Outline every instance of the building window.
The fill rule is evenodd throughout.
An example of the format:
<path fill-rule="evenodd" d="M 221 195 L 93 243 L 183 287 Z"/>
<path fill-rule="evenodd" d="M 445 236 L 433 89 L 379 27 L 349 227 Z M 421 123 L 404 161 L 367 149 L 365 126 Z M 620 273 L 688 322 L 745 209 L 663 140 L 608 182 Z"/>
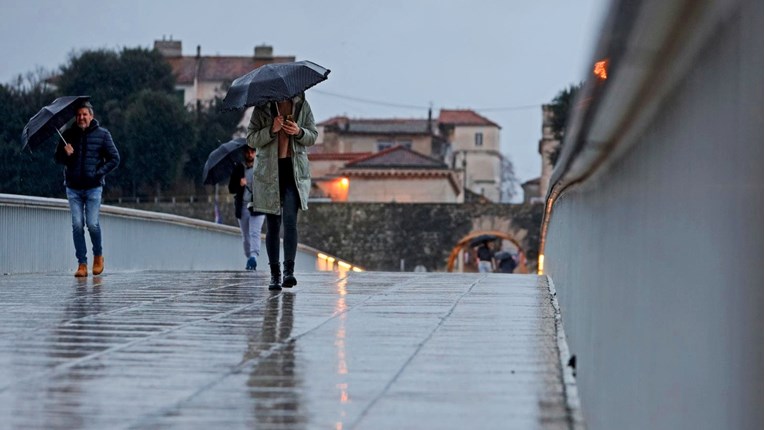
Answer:
<path fill-rule="evenodd" d="M 475 133 L 475 146 L 483 146 L 483 134 L 484 133 L 479 132 Z"/>
<path fill-rule="evenodd" d="M 173 93 L 174 97 L 179 101 L 181 105 L 183 105 L 185 101 L 185 90 L 183 89 L 176 89 Z"/>
<path fill-rule="evenodd" d="M 399 140 L 395 141 L 391 140 L 377 140 L 377 150 L 380 151 L 390 148 L 394 146 L 402 146 L 406 148 L 411 149 L 412 145 L 412 140 Z"/>

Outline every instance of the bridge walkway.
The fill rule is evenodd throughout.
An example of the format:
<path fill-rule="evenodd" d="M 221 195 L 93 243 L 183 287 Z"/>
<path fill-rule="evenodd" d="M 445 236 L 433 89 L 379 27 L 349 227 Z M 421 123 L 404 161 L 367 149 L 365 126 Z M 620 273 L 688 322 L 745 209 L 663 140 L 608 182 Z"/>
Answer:
<path fill-rule="evenodd" d="M 579 428 L 581 420 L 569 368 L 562 366 L 566 352 L 553 293 L 544 276 L 524 275 L 432 273 L 332 272 L 299 273 L 297 288 L 269 293 L 265 272 L 116 272 L 77 281 L 69 273 L 0 276 L 0 427 L 61 429 L 172 428 L 354 429 Z"/>

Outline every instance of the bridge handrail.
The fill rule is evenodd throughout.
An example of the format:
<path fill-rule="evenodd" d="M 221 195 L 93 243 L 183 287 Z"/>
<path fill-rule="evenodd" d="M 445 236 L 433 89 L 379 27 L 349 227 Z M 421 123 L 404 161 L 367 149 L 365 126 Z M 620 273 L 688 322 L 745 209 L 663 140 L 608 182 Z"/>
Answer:
<path fill-rule="evenodd" d="M 594 57 L 607 63 L 603 80 L 592 75 L 576 97 L 559 160 L 547 190 L 540 245 L 540 270 L 553 280 L 572 360 L 576 364 L 578 393 L 590 428 L 756 428 L 763 417 L 762 339 L 763 303 L 763 144 L 763 2 L 746 0 L 615 0 Z"/>
<path fill-rule="evenodd" d="M 230 233 L 235 234 L 239 234 L 239 229 L 235 227 L 206 221 L 189 218 L 175 215 L 120 207 L 108 205 L 101 205 L 101 214 L 108 214 L 120 217 L 132 218 L 136 218 L 149 221 L 162 222 L 193 227 L 208 230 Z M 69 210 L 69 206 L 67 200 L 53 198 L 7 194 L 0 194 L 0 205 L 26 207 L 44 208 L 58 210 Z"/>
<path fill-rule="evenodd" d="M 710 23 L 728 21 L 737 8 L 736 2 L 685 2 L 677 1 L 655 2 L 623 2 L 611 9 L 602 27 L 592 63 L 607 61 L 607 79 L 602 79 L 591 73 L 578 93 L 569 118 L 559 158 L 552 173 L 545 199 L 545 208 L 540 237 L 540 255 L 544 254 L 548 226 L 555 202 L 570 187 L 595 178 L 615 162 L 638 140 L 633 137 L 656 115 L 664 100 L 685 78 L 694 61 L 718 28 Z M 647 34 L 640 28 L 651 28 L 651 34 Z"/>
<path fill-rule="evenodd" d="M 159 222 L 236 235 L 241 235 L 240 229 L 236 227 L 207 221 L 170 214 L 106 205 L 101 205 L 101 213 L 124 218 L 129 218 L 155 222 Z M 11 206 L 33 208 L 40 208 L 67 211 L 69 210 L 68 200 L 63 199 L 0 193 L 0 206 Z M 324 253 L 318 249 L 298 243 L 298 250 L 317 256 Z"/>

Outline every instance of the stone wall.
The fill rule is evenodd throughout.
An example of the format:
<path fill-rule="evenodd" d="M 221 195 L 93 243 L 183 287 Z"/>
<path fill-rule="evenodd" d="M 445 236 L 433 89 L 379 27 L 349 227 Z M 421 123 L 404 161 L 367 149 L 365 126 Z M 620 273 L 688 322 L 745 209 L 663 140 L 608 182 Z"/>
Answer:
<path fill-rule="evenodd" d="M 400 271 L 402 258 L 405 271 L 411 271 L 418 265 L 422 265 L 429 271 L 444 271 L 451 251 L 460 239 L 475 231 L 497 230 L 507 232 L 519 243 L 526 253 L 529 271 L 536 271 L 540 225 L 543 211 L 543 205 L 477 203 L 457 204 L 354 203 L 310 203 L 308 211 L 301 212 L 299 218 L 299 242 L 336 256 L 368 270 L 389 271 Z M 176 214 L 211 221 L 214 215 L 214 205 L 204 201 L 192 203 L 187 202 L 171 203 L 123 203 L 119 206 Z M 237 225 L 233 212 L 233 204 L 223 203 L 218 207 L 224 224 Z"/>

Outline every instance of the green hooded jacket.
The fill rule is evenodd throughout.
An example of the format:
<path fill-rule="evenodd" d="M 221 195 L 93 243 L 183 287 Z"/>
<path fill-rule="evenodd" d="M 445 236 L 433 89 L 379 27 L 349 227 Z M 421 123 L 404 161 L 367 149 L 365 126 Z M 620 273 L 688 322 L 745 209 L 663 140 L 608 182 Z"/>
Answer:
<path fill-rule="evenodd" d="M 272 214 L 280 214 L 280 202 L 278 177 L 278 150 L 277 135 L 271 132 L 275 110 L 273 102 L 266 105 L 255 107 L 251 116 L 247 136 L 247 144 L 256 150 L 256 165 L 253 177 L 253 200 L 249 207 L 258 212 Z M 311 186 L 311 179 L 307 148 L 315 143 L 318 134 L 310 105 L 302 96 L 296 96 L 293 100 L 295 122 L 301 128 L 302 132 L 295 136 L 290 137 L 290 145 L 292 156 L 293 171 L 295 175 L 295 183 L 300 196 L 301 210 L 307 210 L 307 202 Z"/>

